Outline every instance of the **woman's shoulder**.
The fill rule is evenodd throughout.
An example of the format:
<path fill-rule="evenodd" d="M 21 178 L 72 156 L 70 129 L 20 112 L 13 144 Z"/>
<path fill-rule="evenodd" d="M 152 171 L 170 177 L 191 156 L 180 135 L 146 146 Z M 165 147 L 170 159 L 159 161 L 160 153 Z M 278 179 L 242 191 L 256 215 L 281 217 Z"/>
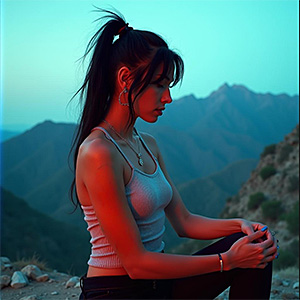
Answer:
<path fill-rule="evenodd" d="M 105 136 L 102 132 L 92 132 L 83 142 L 80 146 L 79 148 L 78 159 L 84 161 L 113 161 L 116 157 L 116 150 L 114 146 L 112 144 Z"/>

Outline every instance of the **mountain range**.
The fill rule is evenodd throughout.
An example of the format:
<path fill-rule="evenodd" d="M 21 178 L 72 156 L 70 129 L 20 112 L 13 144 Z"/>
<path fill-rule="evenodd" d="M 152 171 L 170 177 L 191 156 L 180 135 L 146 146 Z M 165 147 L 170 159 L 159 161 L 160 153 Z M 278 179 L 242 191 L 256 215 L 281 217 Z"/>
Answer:
<path fill-rule="evenodd" d="M 205 177 L 219 171 L 235 162 L 247 159 L 257 159 L 265 145 L 277 142 L 298 123 L 298 96 L 291 97 L 287 95 L 257 94 L 242 86 L 225 84 L 206 98 L 197 99 L 191 95 L 175 101 L 166 108 L 165 115 L 156 123 L 151 125 L 144 122 L 138 122 L 137 126 L 140 130 L 148 132 L 155 137 L 163 155 L 169 174 L 177 186 L 189 181 Z M 62 220 L 68 219 L 77 222 L 76 214 L 71 216 L 66 213 L 72 210 L 68 197 L 68 189 L 72 179 L 72 173 L 68 165 L 68 154 L 76 125 L 46 121 L 35 126 L 29 130 L 2 143 L 2 155 L 3 187 L 26 200 L 33 208 Z M 204 213 L 211 213 L 211 208 Z M 186 201 L 193 202 L 193 198 Z"/>
<path fill-rule="evenodd" d="M 276 95 L 256 93 L 241 85 L 232 85 L 224 84 L 217 90 L 211 93 L 208 97 L 197 99 L 192 94 L 175 101 L 167 107 L 163 117 L 153 124 L 148 124 L 144 122 L 138 122 L 139 128 L 154 135 L 157 140 L 163 154 L 167 168 L 171 174 L 175 183 L 181 183 L 196 178 L 206 176 L 220 170 L 234 161 L 251 158 L 258 158 L 265 145 L 279 142 L 285 134 L 289 133 L 296 125 L 299 119 L 299 96 L 289 96 L 285 94 Z"/>
<path fill-rule="evenodd" d="M 138 121 L 137 128 L 141 131 L 146 131 L 155 137 L 163 155 L 168 171 L 176 185 L 187 207 L 193 212 L 213 217 L 217 217 L 223 209 L 228 198 L 238 192 L 239 188 L 249 177 L 252 170 L 256 167 L 259 157 L 265 146 L 278 142 L 298 124 L 298 96 L 263 94 L 254 93 L 243 86 L 237 85 L 229 86 L 225 84 L 206 98 L 197 99 L 192 95 L 176 100 L 168 106 L 162 118 L 154 124 L 148 124 Z M 51 121 L 45 121 L 22 133 L 6 140 L 1 144 L 2 150 L 2 186 L 9 192 L 13 193 L 15 198 L 22 198 L 33 209 L 54 219 L 75 225 L 81 229 L 87 230 L 80 211 L 70 214 L 73 208 L 68 197 L 68 191 L 73 176 L 68 163 L 68 155 L 76 125 L 65 123 L 55 123 Z M 172 247 L 180 242 L 168 222 L 165 237 L 167 247 Z"/>

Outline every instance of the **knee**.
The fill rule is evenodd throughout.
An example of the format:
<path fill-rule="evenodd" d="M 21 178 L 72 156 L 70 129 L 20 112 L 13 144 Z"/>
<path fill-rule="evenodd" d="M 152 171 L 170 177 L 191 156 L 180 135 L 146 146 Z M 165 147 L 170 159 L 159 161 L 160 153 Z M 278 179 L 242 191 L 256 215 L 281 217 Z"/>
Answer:
<path fill-rule="evenodd" d="M 239 239 L 245 236 L 246 236 L 246 234 L 242 232 L 239 232 L 232 234 L 228 236 L 225 238 L 229 243 L 233 244 L 235 242 Z"/>

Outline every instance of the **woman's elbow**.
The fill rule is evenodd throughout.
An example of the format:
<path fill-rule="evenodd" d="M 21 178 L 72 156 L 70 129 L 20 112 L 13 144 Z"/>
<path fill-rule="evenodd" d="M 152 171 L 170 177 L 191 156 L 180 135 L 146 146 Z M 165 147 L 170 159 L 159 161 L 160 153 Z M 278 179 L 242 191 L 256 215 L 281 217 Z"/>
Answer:
<path fill-rule="evenodd" d="M 176 233 L 177 233 L 178 237 L 183 238 L 184 238 L 188 237 L 186 231 L 183 227 L 184 226 L 179 226 L 176 228 L 174 228 Z"/>
<path fill-rule="evenodd" d="M 141 256 L 139 255 L 135 255 L 137 256 L 131 256 L 125 259 L 123 265 L 128 275 L 131 279 L 142 279 L 142 260 L 143 260 Z"/>
<path fill-rule="evenodd" d="M 184 233 L 186 232 L 181 231 L 179 232 L 177 232 L 178 237 L 182 238 L 186 238 L 188 236 Z"/>

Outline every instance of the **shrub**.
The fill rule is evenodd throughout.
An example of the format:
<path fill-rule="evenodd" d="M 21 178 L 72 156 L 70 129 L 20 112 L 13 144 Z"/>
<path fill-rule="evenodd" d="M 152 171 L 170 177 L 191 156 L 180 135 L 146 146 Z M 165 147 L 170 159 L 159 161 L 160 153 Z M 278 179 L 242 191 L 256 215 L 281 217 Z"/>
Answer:
<path fill-rule="evenodd" d="M 260 192 L 250 195 L 248 203 L 248 209 L 253 210 L 258 208 L 262 202 L 266 200 L 265 195 L 261 192 Z"/>
<path fill-rule="evenodd" d="M 236 195 L 232 197 L 231 202 L 235 204 L 238 203 L 239 203 L 240 199 L 238 195 Z"/>
<path fill-rule="evenodd" d="M 280 250 L 279 253 L 279 258 L 274 260 L 274 269 L 278 270 L 283 269 L 294 266 L 299 264 L 299 242 L 298 240 L 294 240 L 286 250 Z"/>
<path fill-rule="evenodd" d="M 228 214 L 227 218 L 229 219 L 233 218 L 237 218 L 240 217 L 239 213 L 238 212 L 234 210 L 233 212 L 232 210 L 232 212 Z"/>
<path fill-rule="evenodd" d="M 287 223 L 288 227 L 288 230 L 293 234 L 299 235 L 299 202 L 297 202 L 294 206 L 292 210 L 288 213 L 285 215 L 285 219 Z"/>
<path fill-rule="evenodd" d="M 276 170 L 273 165 L 269 165 L 265 166 L 265 167 L 261 169 L 260 174 L 261 178 L 264 180 L 265 180 L 276 173 Z"/>
<path fill-rule="evenodd" d="M 291 254 L 297 257 L 298 259 L 299 257 L 299 240 L 297 240 L 295 239 L 290 245 L 289 249 Z"/>
<path fill-rule="evenodd" d="M 30 257 L 24 258 L 24 257 L 18 260 L 13 262 L 13 266 L 17 269 L 21 269 L 26 266 L 31 264 L 34 265 L 35 265 L 42 270 L 49 271 L 51 271 L 50 270 L 47 265 L 47 263 L 43 260 L 41 260 L 39 256 L 35 253 Z"/>
<path fill-rule="evenodd" d="M 270 154 L 275 154 L 276 146 L 276 144 L 272 144 L 270 145 L 265 147 L 263 152 L 261 154 L 261 158 L 262 158 Z"/>
<path fill-rule="evenodd" d="M 288 190 L 289 192 L 293 192 L 297 190 L 299 190 L 299 176 L 294 175 L 290 177 L 289 180 L 289 185 Z"/>
<path fill-rule="evenodd" d="M 281 201 L 273 200 L 271 201 L 269 201 L 262 203 L 262 212 L 264 217 L 273 220 L 277 220 L 282 213 L 282 208 Z"/>
<path fill-rule="evenodd" d="M 225 203 L 230 203 L 232 201 L 232 197 L 228 197 L 225 201 L 227 202 Z"/>
<path fill-rule="evenodd" d="M 275 258 L 274 263 L 274 269 L 278 270 L 287 268 L 295 265 L 297 261 L 297 258 L 293 255 L 287 250 L 281 250 L 279 256 L 277 260 Z"/>
<path fill-rule="evenodd" d="M 292 151 L 293 150 L 293 146 L 292 146 L 288 144 L 284 146 L 283 146 L 280 152 L 279 159 L 278 157 L 278 162 L 281 163 L 287 159 L 289 155 Z"/>
<path fill-rule="evenodd" d="M 223 210 L 222 211 L 219 216 L 220 218 L 224 218 L 226 214 L 227 215 L 229 211 L 229 206 L 225 206 Z"/>

